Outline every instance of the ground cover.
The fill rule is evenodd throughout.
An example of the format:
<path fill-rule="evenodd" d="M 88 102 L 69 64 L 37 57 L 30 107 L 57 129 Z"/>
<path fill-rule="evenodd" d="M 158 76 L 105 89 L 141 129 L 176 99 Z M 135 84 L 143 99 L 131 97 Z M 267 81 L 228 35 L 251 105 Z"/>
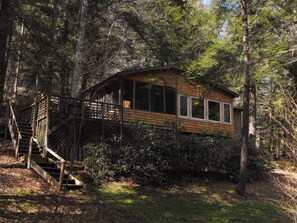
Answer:
<path fill-rule="evenodd" d="M 33 171 L 25 168 L 22 163 L 14 159 L 12 147 L 4 144 L 0 148 L 0 222 L 92 222 L 101 222 L 105 223 L 122 222 L 220 222 L 293 222 L 292 213 L 286 208 L 294 205 L 282 186 L 279 185 L 287 175 L 283 171 L 275 172 L 272 177 L 264 181 L 252 182 L 248 184 L 248 191 L 245 197 L 238 196 L 234 190 L 236 184 L 222 180 L 202 179 L 182 180 L 178 183 L 166 188 L 159 188 L 143 187 L 126 180 L 118 182 L 107 182 L 100 185 L 89 184 L 84 190 L 63 193 L 57 192 Z"/>

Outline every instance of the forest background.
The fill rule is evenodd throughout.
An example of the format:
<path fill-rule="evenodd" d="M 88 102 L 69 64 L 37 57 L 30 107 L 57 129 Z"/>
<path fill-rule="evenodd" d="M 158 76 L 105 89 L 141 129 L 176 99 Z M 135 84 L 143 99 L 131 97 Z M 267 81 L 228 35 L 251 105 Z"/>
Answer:
<path fill-rule="evenodd" d="M 6 99 L 15 98 L 21 103 L 28 104 L 33 100 L 36 91 L 74 97 L 79 96 L 81 91 L 106 78 L 117 71 L 155 66 L 175 66 L 187 70 L 186 75 L 190 78 L 196 75 L 202 76 L 242 94 L 243 84 L 242 64 L 243 58 L 241 12 L 240 2 L 232 0 L 203 1 L 197 0 L 167 0 L 163 1 L 141 0 L 110 1 L 82 0 L 78 1 L 70 0 L 36 0 L 1 0 L 0 21 L 0 104 L 5 104 Z M 251 79 L 250 92 L 250 134 L 254 136 L 256 146 L 270 153 L 276 160 L 283 156 L 296 160 L 297 84 L 296 34 L 297 4 L 295 0 L 248 0 L 249 8 L 247 12 L 249 20 L 249 47 L 251 58 L 249 63 Z M 239 107 L 243 104 L 240 97 L 236 102 Z M 3 117 L 5 111 L 1 109 Z"/>

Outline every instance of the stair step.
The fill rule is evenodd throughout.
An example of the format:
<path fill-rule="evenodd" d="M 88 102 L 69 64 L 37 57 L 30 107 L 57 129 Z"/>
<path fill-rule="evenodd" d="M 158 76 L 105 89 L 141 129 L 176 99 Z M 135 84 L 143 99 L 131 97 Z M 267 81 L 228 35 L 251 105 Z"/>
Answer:
<path fill-rule="evenodd" d="M 20 144 L 19 149 L 28 150 L 29 150 L 29 146 L 21 146 Z M 32 147 L 32 151 L 36 151 L 40 152 L 39 148 L 37 147 Z"/>
<path fill-rule="evenodd" d="M 84 186 L 81 185 L 73 184 L 66 184 L 68 185 L 64 184 L 63 185 L 66 190 L 75 190 L 80 189 Z"/>
<path fill-rule="evenodd" d="M 67 185 L 65 184 L 70 185 L 71 185 L 75 184 L 75 180 L 69 179 L 63 179 L 63 184 Z"/>
<path fill-rule="evenodd" d="M 40 161 L 36 161 L 34 160 L 39 166 L 43 168 L 48 167 L 55 167 L 56 165 L 52 163 L 47 162 L 45 161 L 46 162 Z"/>
<path fill-rule="evenodd" d="M 24 136 L 32 136 L 33 133 L 29 131 L 26 131 L 20 130 L 21 135 Z"/>
<path fill-rule="evenodd" d="M 29 148 L 29 143 L 27 144 L 21 142 L 19 145 L 19 148 L 24 147 L 25 148 Z M 39 151 L 39 147 L 38 146 L 34 146 L 33 144 L 32 149 L 36 149 L 37 150 L 38 149 Z"/>
<path fill-rule="evenodd" d="M 31 131 L 32 133 L 32 128 L 30 126 L 26 127 L 27 126 L 22 126 L 18 125 L 20 131 L 26 131 L 30 132 Z"/>
<path fill-rule="evenodd" d="M 20 153 L 24 153 L 26 154 L 30 151 L 27 149 L 19 149 L 18 153 L 19 152 Z M 32 154 L 40 155 L 39 154 L 41 153 L 39 152 L 40 151 L 32 150 Z"/>
<path fill-rule="evenodd" d="M 58 177 L 59 179 L 60 173 L 61 172 L 47 172 L 55 178 Z M 68 174 L 65 173 L 64 176 L 65 180 L 68 176 Z"/>
<path fill-rule="evenodd" d="M 58 175 L 61 171 L 59 168 L 55 167 L 43 167 L 44 170 L 51 173 L 58 173 Z"/>

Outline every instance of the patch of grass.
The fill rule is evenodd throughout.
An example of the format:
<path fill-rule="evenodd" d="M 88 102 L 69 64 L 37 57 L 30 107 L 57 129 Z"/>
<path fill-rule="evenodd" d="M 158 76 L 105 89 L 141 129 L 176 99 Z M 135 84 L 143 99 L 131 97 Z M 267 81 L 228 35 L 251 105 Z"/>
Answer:
<path fill-rule="evenodd" d="M 29 188 L 25 188 L 21 187 L 18 192 L 18 195 L 21 196 L 26 196 L 31 195 L 35 193 L 33 189 Z"/>
<path fill-rule="evenodd" d="M 26 202 L 22 202 L 22 203 L 15 204 L 15 207 L 20 211 L 27 213 L 30 211 L 33 211 L 35 209 L 34 205 L 33 205 L 30 203 Z"/>
<path fill-rule="evenodd" d="M 160 189 L 145 187 L 141 187 L 137 185 L 121 183 L 110 183 L 102 185 L 95 194 L 95 199 L 100 201 L 106 204 L 130 211 L 137 215 L 146 215 L 144 222 L 210 222 L 267 222 L 271 223 L 276 222 L 291 222 L 282 209 L 275 205 L 257 200 L 250 200 L 239 197 L 235 194 L 225 192 L 219 193 L 210 193 L 205 187 L 189 186 L 182 188 Z"/>

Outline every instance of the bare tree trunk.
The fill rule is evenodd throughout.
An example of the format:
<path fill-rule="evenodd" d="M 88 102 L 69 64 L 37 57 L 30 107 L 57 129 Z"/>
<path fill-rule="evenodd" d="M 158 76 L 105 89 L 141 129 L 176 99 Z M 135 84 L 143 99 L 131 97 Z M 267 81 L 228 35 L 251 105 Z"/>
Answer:
<path fill-rule="evenodd" d="M 250 90 L 249 94 L 250 100 L 249 109 L 250 111 L 249 116 L 249 137 L 252 139 L 255 146 L 257 149 L 256 134 L 257 134 L 256 129 L 256 117 L 257 113 L 256 108 L 256 87 L 254 81 L 251 81 L 250 86 Z"/>
<path fill-rule="evenodd" d="M 53 2 L 52 10 L 51 27 L 50 40 L 51 44 L 50 51 L 50 60 L 48 66 L 48 71 L 47 88 L 47 92 L 49 95 L 52 91 L 52 81 L 54 65 L 53 64 L 53 47 L 55 39 L 56 26 L 57 20 L 57 9 L 58 11 L 57 5 L 57 1 L 55 0 Z"/>
<path fill-rule="evenodd" d="M 249 32 L 248 23 L 248 16 L 247 12 L 248 12 L 247 6 L 248 0 L 241 0 L 242 14 L 242 20 L 243 42 L 243 52 L 244 56 L 243 67 L 244 80 L 243 103 L 243 117 L 242 140 L 241 153 L 240 168 L 239 183 L 237 189 L 238 195 L 243 195 L 245 194 L 247 178 L 248 164 L 248 151 L 249 129 L 249 94 L 250 82 L 249 65 L 250 61 L 249 48 L 249 43 L 248 36 Z"/>
<path fill-rule="evenodd" d="M 22 21 L 21 26 L 20 34 L 21 36 L 20 41 L 21 41 L 18 52 L 17 59 L 16 75 L 13 88 L 14 90 L 14 95 L 15 99 L 17 97 L 17 93 L 18 79 L 20 74 L 21 68 L 21 58 L 23 43 L 24 26 L 24 24 Z"/>
<path fill-rule="evenodd" d="M 77 97 L 79 93 L 81 85 L 80 77 L 81 75 L 82 70 L 81 68 L 83 56 L 84 44 L 85 29 L 86 21 L 87 10 L 88 4 L 87 0 L 81 0 L 81 12 L 79 24 L 78 38 L 77 43 L 76 50 L 76 54 L 74 70 L 72 75 L 71 86 L 71 97 Z"/>
<path fill-rule="evenodd" d="M 61 97 L 64 97 L 66 93 L 66 89 L 67 83 L 66 85 L 66 80 L 68 80 L 67 67 L 67 56 L 64 54 L 63 53 L 61 60 L 60 68 L 61 73 L 60 74 L 60 91 L 59 93 Z M 63 47 L 67 44 L 69 29 L 69 24 L 67 16 L 68 5 L 68 1 L 66 1 L 65 6 L 64 20 L 62 37 L 62 41 Z"/>
<path fill-rule="evenodd" d="M 2 105 L 4 94 L 4 90 L 6 74 L 7 66 L 7 55 L 6 57 L 7 49 L 7 42 L 10 30 L 12 23 L 10 19 L 10 15 L 9 10 L 10 0 L 2 0 L 0 6 L 1 6 L 0 11 L 0 112 L 2 109 Z"/>

